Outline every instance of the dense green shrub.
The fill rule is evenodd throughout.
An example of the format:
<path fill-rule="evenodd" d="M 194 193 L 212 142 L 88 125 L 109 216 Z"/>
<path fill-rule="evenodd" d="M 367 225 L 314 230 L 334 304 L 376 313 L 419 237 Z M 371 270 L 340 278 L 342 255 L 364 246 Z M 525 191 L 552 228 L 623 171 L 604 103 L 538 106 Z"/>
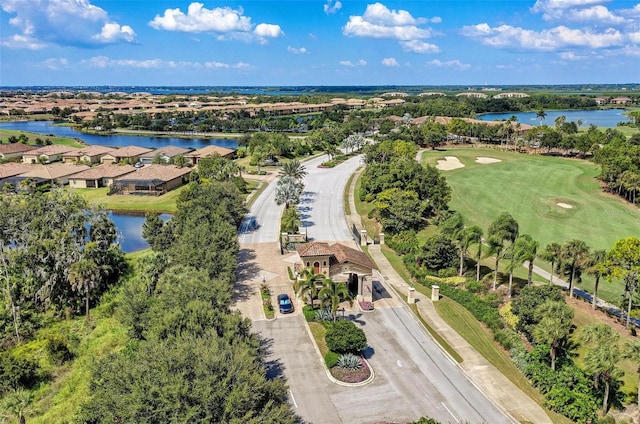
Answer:
<path fill-rule="evenodd" d="M 388 246 L 397 252 L 398 254 L 403 255 L 407 254 L 411 252 L 415 252 L 418 248 L 418 242 L 416 238 L 416 232 L 413 230 L 406 230 L 395 234 L 391 237 L 386 240 Z"/>
<path fill-rule="evenodd" d="M 533 339 L 531 335 L 534 327 L 538 321 L 535 316 L 535 312 L 537 308 L 548 300 L 559 301 L 564 301 L 564 296 L 559 287 L 555 286 L 544 285 L 538 286 L 524 287 L 518 296 L 512 302 L 512 312 L 517 316 L 519 320 L 516 326 L 516 330 L 525 334 L 529 340 Z"/>
<path fill-rule="evenodd" d="M 59 334 L 52 334 L 47 337 L 46 348 L 49 355 L 55 364 L 62 364 L 69 361 L 74 358 L 74 354 L 70 348 L 69 342 L 66 338 Z"/>
<path fill-rule="evenodd" d="M 316 310 L 315 310 L 309 305 L 305 305 L 302 310 L 306 321 L 309 322 L 315 321 L 314 320 L 316 316 Z"/>
<path fill-rule="evenodd" d="M 335 352 L 342 353 L 358 353 L 367 347 L 367 340 L 363 330 L 355 325 L 352 321 L 344 320 L 340 320 L 330 326 L 325 336 L 325 340 L 329 349 Z"/>
<path fill-rule="evenodd" d="M 458 262 L 458 254 L 456 246 L 450 238 L 443 234 L 438 233 L 428 238 L 420 251 L 417 255 L 417 260 L 420 265 L 431 272 L 437 272 L 443 270 L 453 270 L 455 276 L 455 269 Z"/>
<path fill-rule="evenodd" d="M 465 290 L 460 289 L 448 284 L 440 284 L 440 293 L 459 303 L 471 312 L 474 317 L 486 325 L 495 333 L 504 327 L 504 323 L 502 321 L 498 311 L 493 306 L 476 295 Z"/>
<path fill-rule="evenodd" d="M 334 367 L 338 362 L 341 356 L 341 355 L 335 352 L 330 351 L 325 354 L 324 359 L 326 367 L 330 369 Z"/>
<path fill-rule="evenodd" d="M 6 351 L 0 353 L 0 395 L 5 392 L 12 389 L 16 390 L 20 388 L 31 388 L 41 381 L 46 379 L 47 375 L 42 371 L 34 360 L 16 356 Z"/>

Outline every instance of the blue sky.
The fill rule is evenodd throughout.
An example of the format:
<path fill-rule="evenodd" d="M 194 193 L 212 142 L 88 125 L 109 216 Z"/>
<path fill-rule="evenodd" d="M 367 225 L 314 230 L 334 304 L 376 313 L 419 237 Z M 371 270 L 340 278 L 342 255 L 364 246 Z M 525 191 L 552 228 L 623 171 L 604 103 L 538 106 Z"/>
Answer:
<path fill-rule="evenodd" d="M 241 85 L 469 85 L 623 83 L 640 83 L 640 1 L 594 0 L 469 1 L 465 0 L 377 1 L 323 0 L 270 1 L 264 0 L 227 1 L 133 0 L 0 0 L 0 86 L 27 85 Z"/>

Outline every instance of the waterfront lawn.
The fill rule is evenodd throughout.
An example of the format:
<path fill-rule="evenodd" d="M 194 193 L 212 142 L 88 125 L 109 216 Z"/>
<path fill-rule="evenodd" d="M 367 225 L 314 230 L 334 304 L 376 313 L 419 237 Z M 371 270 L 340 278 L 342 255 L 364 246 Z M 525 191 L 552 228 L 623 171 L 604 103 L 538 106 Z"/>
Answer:
<path fill-rule="evenodd" d="M 176 210 L 176 201 L 181 192 L 187 185 L 171 191 L 161 196 L 143 196 L 121 195 L 108 195 L 109 189 L 107 187 L 95 189 L 71 189 L 93 204 L 99 204 L 106 209 L 117 211 L 140 212 L 174 213 Z"/>
<path fill-rule="evenodd" d="M 78 148 L 87 146 L 80 140 L 72 138 L 54 136 L 15 130 L 0 129 L 0 143 L 9 143 L 9 137 L 13 136 L 18 137 L 22 134 L 26 135 L 28 139 L 27 143 L 32 145 L 43 144 L 48 140 L 53 144 L 58 144 Z"/>

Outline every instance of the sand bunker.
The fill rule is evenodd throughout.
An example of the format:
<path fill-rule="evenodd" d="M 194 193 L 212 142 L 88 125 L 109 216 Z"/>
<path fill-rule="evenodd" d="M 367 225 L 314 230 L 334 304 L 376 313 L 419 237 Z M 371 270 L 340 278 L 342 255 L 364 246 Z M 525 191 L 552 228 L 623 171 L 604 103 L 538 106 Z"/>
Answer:
<path fill-rule="evenodd" d="M 570 209 L 574 207 L 573 206 L 569 204 L 561 202 L 555 204 L 558 206 L 566 209 Z"/>
<path fill-rule="evenodd" d="M 437 169 L 446 171 L 461 168 L 463 168 L 465 165 L 461 163 L 457 157 L 453 156 L 445 156 L 445 160 L 438 160 L 436 167 Z"/>
<path fill-rule="evenodd" d="M 499 159 L 487 157 L 477 157 L 475 161 L 476 163 L 483 164 L 491 164 L 501 162 L 501 160 Z"/>

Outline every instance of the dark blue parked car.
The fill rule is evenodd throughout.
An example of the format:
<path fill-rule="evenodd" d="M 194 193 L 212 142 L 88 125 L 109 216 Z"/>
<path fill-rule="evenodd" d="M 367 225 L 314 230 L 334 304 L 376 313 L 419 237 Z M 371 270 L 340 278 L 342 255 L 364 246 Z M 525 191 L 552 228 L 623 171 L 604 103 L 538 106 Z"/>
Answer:
<path fill-rule="evenodd" d="M 279 294 L 277 297 L 280 312 L 284 314 L 290 313 L 294 311 L 294 308 L 290 298 L 287 294 Z"/>

